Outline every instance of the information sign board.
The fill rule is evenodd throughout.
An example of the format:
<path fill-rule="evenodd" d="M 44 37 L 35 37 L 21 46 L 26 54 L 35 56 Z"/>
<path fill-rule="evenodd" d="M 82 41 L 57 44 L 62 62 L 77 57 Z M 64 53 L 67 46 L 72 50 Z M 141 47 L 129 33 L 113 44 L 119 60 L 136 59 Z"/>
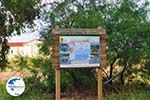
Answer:
<path fill-rule="evenodd" d="M 98 69 L 97 72 L 98 92 L 97 90 L 98 96 L 98 100 L 103 100 L 102 80 L 102 72 L 101 68 L 107 67 L 106 66 L 106 30 L 99 27 L 96 29 L 89 29 L 83 28 L 85 29 L 67 28 L 61 28 L 57 27 L 52 30 L 52 65 L 55 69 L 56 87 L 56 100 L 60 100 L 61 99 L 60 76 L 60 70 L 64 68 L 80 68 L 93 67 Z"/>
<path fill-rule="evenodd" d="M 100 57 L 99 59 L 100 52 L 99 47 L 100 49 L 100 41 L 99 36 L 61 36 L 59 37 L 60 45 L 60 68 L 66 68 L 71 67 L 69 68 L 80 67 L 95 67 L 100 66 Z"/>

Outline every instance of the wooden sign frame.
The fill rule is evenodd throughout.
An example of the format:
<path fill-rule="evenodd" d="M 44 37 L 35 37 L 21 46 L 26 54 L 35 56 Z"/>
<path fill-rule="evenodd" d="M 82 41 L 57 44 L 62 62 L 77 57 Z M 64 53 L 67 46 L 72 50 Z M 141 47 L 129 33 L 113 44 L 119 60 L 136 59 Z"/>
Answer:
<path fill-rule="evenodd" d="M 106 33 L 105 29 L 100 28 L 92 29 L 83 29 L 67 28 L 63 28 L 55 27 L 52 31 L 52 65 L 55 69 L 55 76 L 56 80 L 55 78 L 56 84 L 56 97 L 55 95 L 56 100 L 60 100 L 60 90 L 61 92 L 60 85 L 60 48 L 59 43 L 60 45 L 59 37 L 62 36 L 99 36 L 100 38 L 100 42 L 99 40 L 100 46 L 100 50 L 99 48 L 100 56 L 100 66 L 97 66 L 98 72 L 97 70 L 98 80 L 98 100 L 103 100 L 102 82 L 102 72 L 101 67 L 106 67 Z"/>

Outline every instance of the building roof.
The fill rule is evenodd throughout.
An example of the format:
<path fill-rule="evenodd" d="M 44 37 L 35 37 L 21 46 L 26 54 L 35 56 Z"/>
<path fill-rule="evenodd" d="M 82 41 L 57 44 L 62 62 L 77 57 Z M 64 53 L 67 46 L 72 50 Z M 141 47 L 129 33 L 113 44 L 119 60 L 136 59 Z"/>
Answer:
<path fill-rule="evenodd" d="M 11 47 L 20 46 L 22 46 L 26 43 L 24 42 L 10 42 L 7 44 Z"/>
<path fill-rule="evenodd" d="M 42 42 L 42 39 L 35 39 L 28 41 L 25 43 L 30 43 L 34 41 L 38 41 Z"/>
<path fill-rule="evenodd" d="M 38 41 L 42 42 L 43 41 L 39 39 L 35 39 L 30 41 L 24 42 L 10 42 L 7 44 L 11 47 L 19 47 L 24 46 L 24 45 L 32 42 L 37 40 Z"/>

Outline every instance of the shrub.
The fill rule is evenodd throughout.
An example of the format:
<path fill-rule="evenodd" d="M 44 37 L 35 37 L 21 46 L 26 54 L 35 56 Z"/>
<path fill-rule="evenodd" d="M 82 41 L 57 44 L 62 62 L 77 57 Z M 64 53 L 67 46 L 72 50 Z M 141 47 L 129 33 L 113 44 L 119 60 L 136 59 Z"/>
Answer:
<path fill-rule="evenodd" d="M 9 68 L 12 70 L 16 70 L 20 72 L 26 72 L 28 73 L 25 78 L 26 85 L 30 88 L 26 89 L 29 91 L 37 90 L 39 92 L 49 92 L 54 93 L 55 91 L 55 72 L 53 67 L 52 69 L 52 65 L 51 58 L 45 57 L 38 57 L 34 58 L 17 56 L 18 57 L 13 58 L 13 60 L 10 60 Z M 62 92 L 68 90 L 78 88 L 78 89 L 83 88 L 91 88 L 96 87 L 96 81 L 95 70 L 91 69 L 61 69 L 61 90 Z"/>

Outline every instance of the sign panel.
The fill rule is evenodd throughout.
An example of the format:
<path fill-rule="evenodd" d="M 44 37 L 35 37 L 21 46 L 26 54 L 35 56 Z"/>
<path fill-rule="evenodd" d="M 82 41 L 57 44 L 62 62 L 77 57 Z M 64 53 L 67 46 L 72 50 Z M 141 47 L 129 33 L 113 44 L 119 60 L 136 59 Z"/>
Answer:
<path fill-rule="evenodd" d="M 61 36 L 59 37 L 60 45 L 60 68 L 66 68 L 70 67 L 68 68 L 81 67 L 96 67 L 100 66 L 100 60 L 99 56 L 100 54 L 99 50 L 100 46 L 100 40 L 99 36 Z"/>

